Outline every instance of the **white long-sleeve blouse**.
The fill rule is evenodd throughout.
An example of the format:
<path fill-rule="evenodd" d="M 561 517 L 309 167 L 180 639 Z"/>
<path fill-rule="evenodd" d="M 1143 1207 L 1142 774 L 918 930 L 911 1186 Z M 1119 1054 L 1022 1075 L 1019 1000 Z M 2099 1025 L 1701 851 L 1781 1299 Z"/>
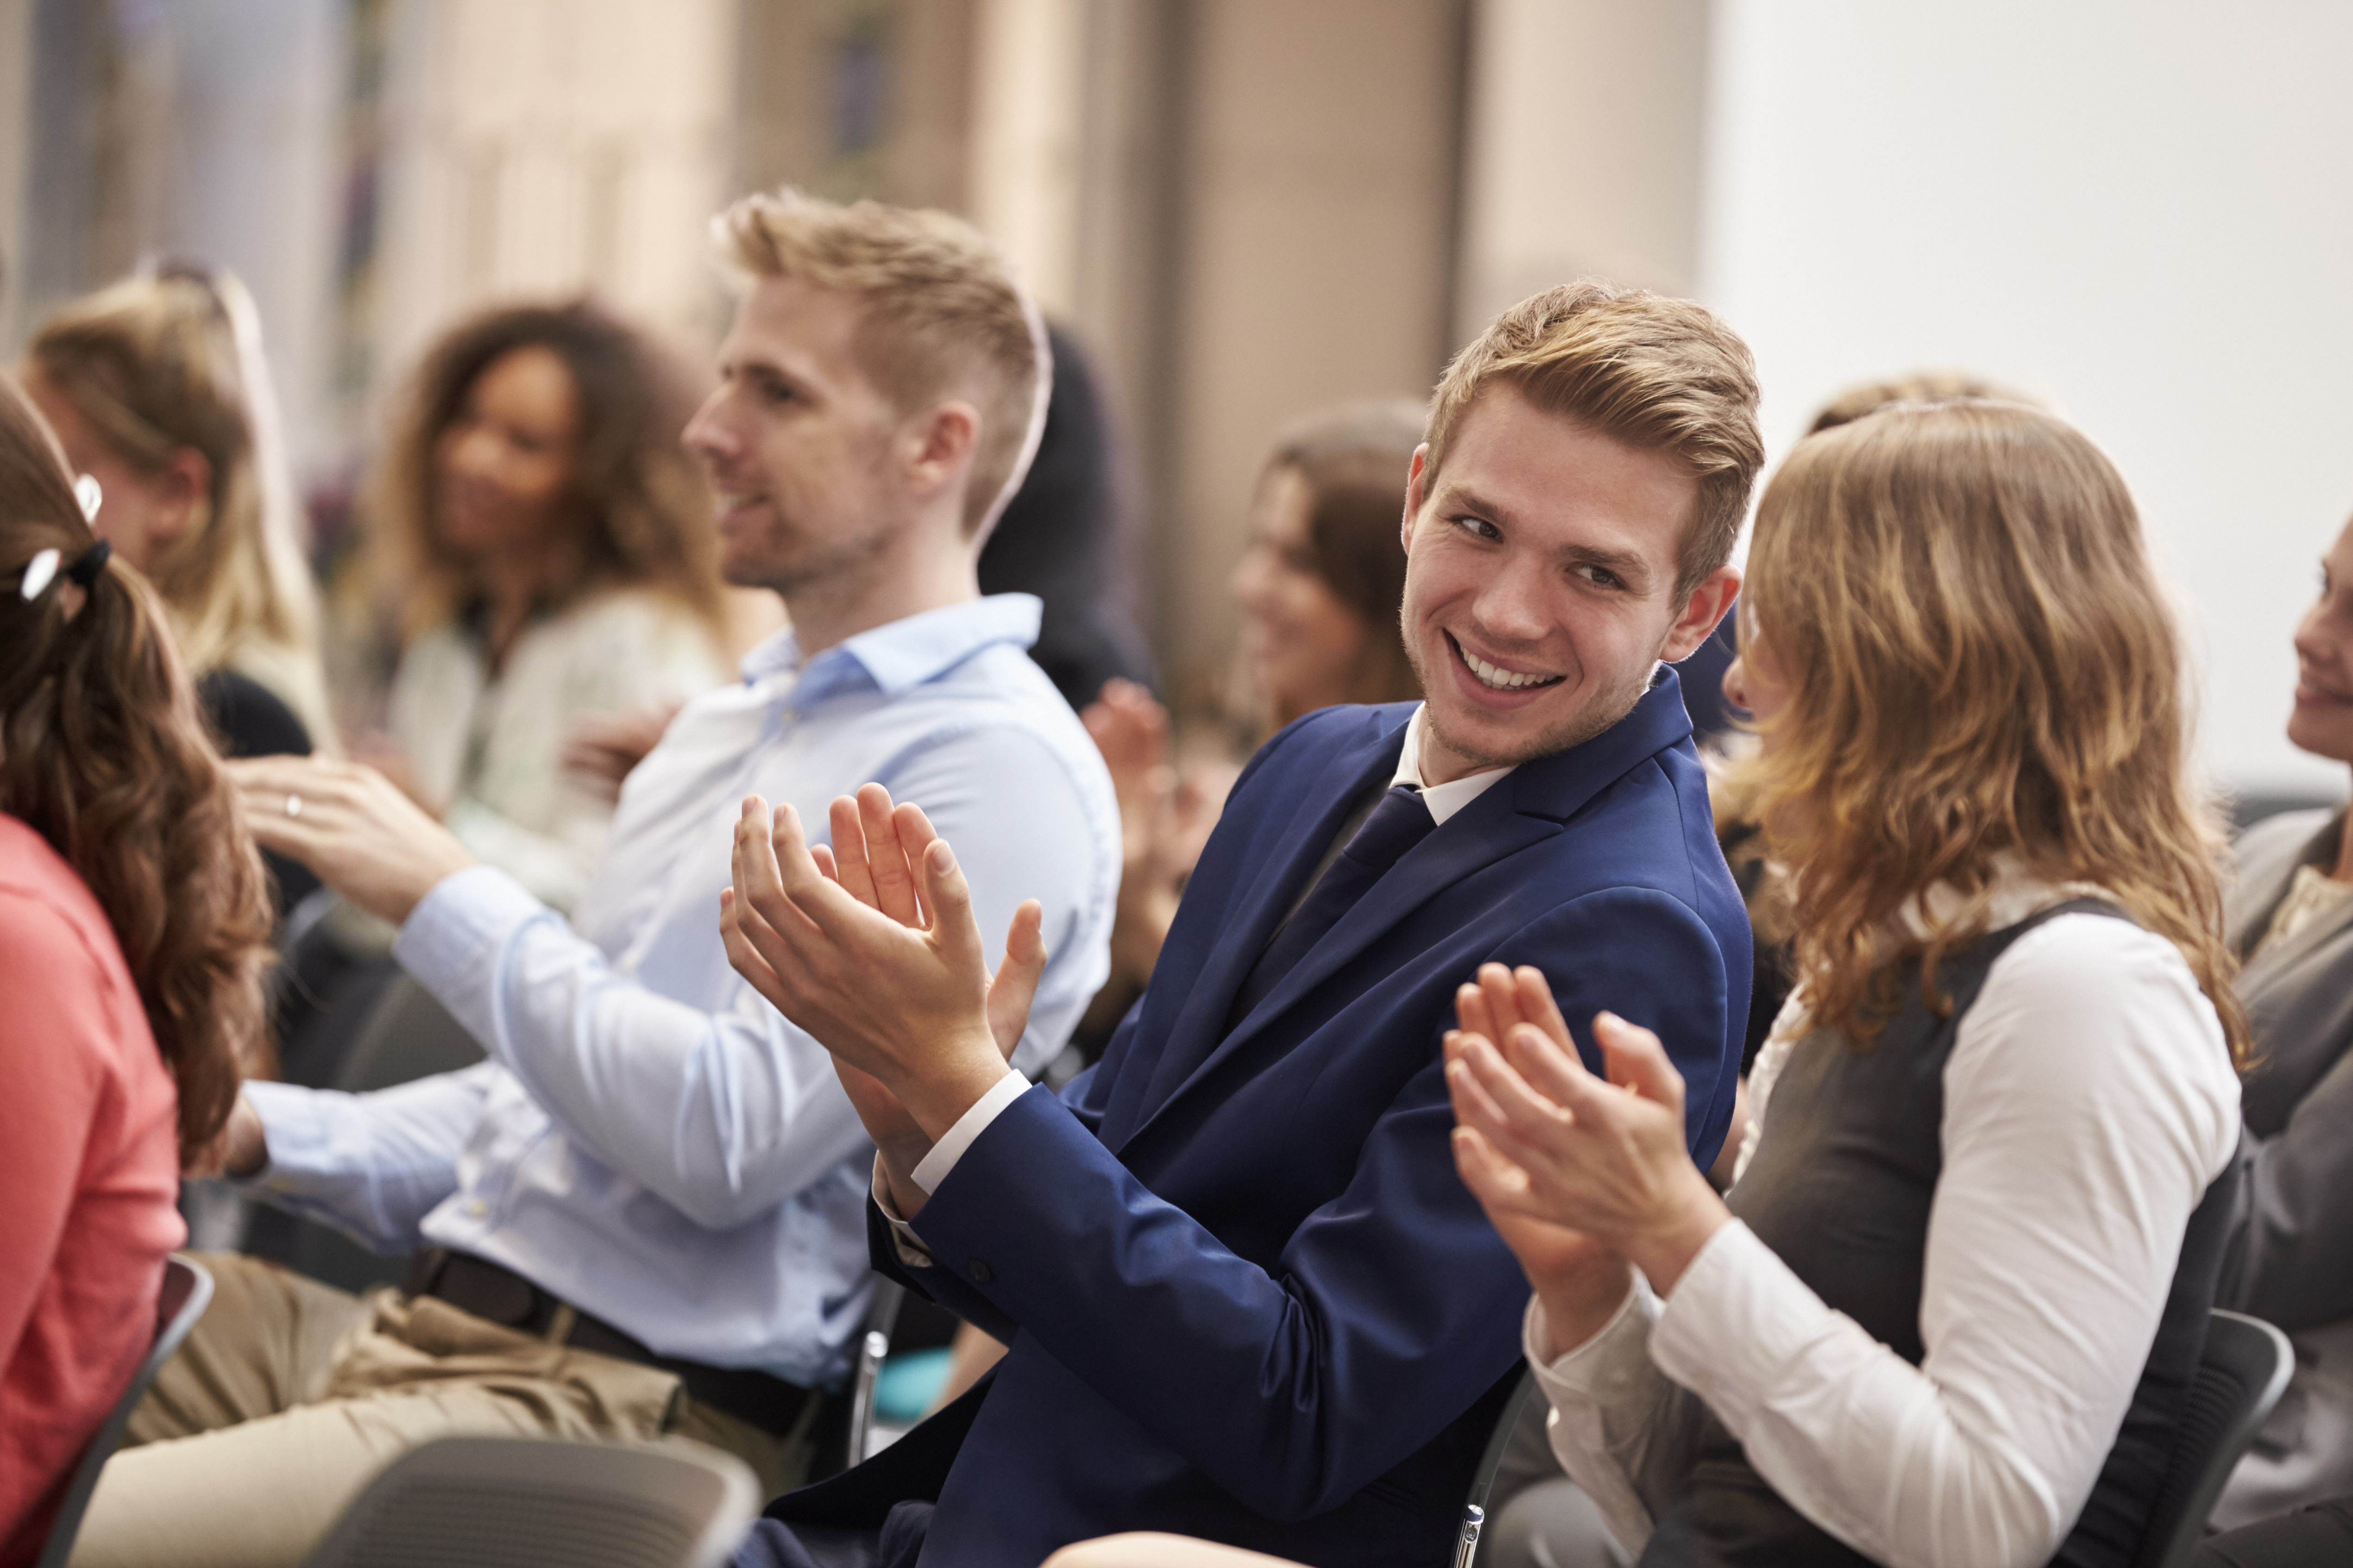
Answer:
<path fill-rule="evenodd" d="M 2238 1088 L 2215 1012 L 2170 942 L 2112 917 L 2067 913 L 2024 935 L 1994 962 L 1945 1066 L 1941 1170 L 1929 1216 L 1921 1311 L 1925 1360 L 1915 1368 L 1824 1302 L 1736 1219 L 1707 1242 L 1663 1301 L 1641 1279 L 1609 1325 L 1554 1362 L 1541 1303 L 1531 1301 L 1525 1328 L 1527 1354 L 1552 1404 L 1551 1442 L 1568 1473 L 1596 1500 L 1620 1542 L 1637 1550 L 1682 1488 L 1704 1402 L 1785 1500 L 1837 1539 L 1893 1568 L 2041 1564 L 2064 1539 L 2092 1491 L 2149 1353 L 2191 1210 L 2232 1156 L 2239 1131 Z M 1769 1124 L 1772 1082 L 1794 1050 L 1847 1048 L 1835 1038 L 1808 1037 L 1802 992 L 1791 998 L 1751 1078 L 1752 1121 L 1740 1168 Z M 2009 876 L 1997 884 L 1993 930 L 2085 890 Z"/>

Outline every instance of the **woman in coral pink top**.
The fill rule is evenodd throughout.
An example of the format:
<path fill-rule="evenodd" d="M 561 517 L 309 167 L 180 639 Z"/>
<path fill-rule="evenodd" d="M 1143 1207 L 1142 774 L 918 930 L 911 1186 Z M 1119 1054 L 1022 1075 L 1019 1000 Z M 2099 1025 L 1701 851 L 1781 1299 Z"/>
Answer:
<path fill-rule="evenodd" d="M 152 1342 L 164 1258 L 185 1236 L 174 1205 L 178 1172 L 202 1163 L 234 1103 L 243 1048 L 259 1035 L 259 976 L 271 921 L 259 860 L 220 772 L 153 592 L 93 539 L 56 444 L 15 386 L 0 377 L 0 1568 L 36 1560 L 69 1476 Z"/>

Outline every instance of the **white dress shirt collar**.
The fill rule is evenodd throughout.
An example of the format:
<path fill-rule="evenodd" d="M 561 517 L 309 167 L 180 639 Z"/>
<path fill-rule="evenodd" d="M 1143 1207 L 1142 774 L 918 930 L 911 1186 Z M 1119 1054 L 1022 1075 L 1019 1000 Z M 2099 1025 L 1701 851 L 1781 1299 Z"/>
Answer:
<path fill-rule="evenodd" d="M 1421 737 L 1427 721 L 1426 705 L 1418 706 L 1407 727 L 1399 762 L 1391 784 L 1406 784 L 1418 789 L 1439 826 L 1513 771 L 1512 765 L 1490 769 L 1443 784 L 1432 785 L 1425 784 L 1420 766 Z"/>
<path fill-rule="evenodd" d="M 925 611 L 857 634 L 809 659 L 805 669 L 796 635 L 788 628 L 754 647 L 743 658 L 740 670 L 746 684 L 800 671 L 804 679 L 818 678 L 829 684 L 858 670 L 886 696 L 896 696 L 936 677 L 987 645 L 1008 641 L 1027 649 L 1036 642 L 1040 626 L 1042 601 L 1029 594 L 998 594 Z"/>

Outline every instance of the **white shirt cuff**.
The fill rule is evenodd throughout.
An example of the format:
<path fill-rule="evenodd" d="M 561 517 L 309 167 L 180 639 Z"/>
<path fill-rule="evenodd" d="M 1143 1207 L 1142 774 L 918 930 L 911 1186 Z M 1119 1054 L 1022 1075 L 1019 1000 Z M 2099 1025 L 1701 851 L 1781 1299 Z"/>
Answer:
<path fill-rule="evenodd" d="M 965 1152 L 1006 1108 L 1030 1088 L 1029 1080 L 1010 1068 L 966 1110 L 910 1173 L 912 1179 L 927 1195 L 935 1192 Z"/>
<path fill-rule="evenodd" d="M 1590 1338 L 1547 1363 L 1543 1352 L 1551 1333 L 1541 1299 L 1532 1294 L 1524 1316 L 1523 1341 L 1524 1354 L 1547 1394 L 1601 1400 L 1622 1380 L 1627 1364 L 1645 1363 L 1648 1339 L 1659 1310 L 1659 1300 L 1639 1271 L 1634 1271 L 1632 1286 L 1610 1320 Z"/>
<path fill-rule="evenodd" d="M 395 937 L 391 954 L 403 968 L 446 1003 L 443 987 L 459 984 L 462 976 L 514 928 L 528 921 L 552 916 L 548 908 L 505 872 L 479 862 L 444 877 L 415 906 Z"/>
<path fill-rule="evenodd" d="M 894 1247 L 902 1266 L 912 1268 L 928 1268 L 935 1266 L 936 1259 L 913 1230 L 909 1223 L 897 1210 L 892 1197 L 879 1152 L 873 1169 L 871 1192 L 877 1207 L 893 1232 Z"/>

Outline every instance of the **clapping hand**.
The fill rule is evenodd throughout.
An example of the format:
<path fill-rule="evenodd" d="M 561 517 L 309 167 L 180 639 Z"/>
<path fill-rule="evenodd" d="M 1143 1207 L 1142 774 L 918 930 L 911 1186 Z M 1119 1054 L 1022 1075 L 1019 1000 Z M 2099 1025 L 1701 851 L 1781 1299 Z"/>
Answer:
<path fill-rule="evenodd" d="M 1655 1035 L 1604 1012 L 1593 1026 L 1609 1074 L 1607 1082 L 1585 1068 L 1541 973 L 1491 964 L 1458 993 L 1458 1028 L 1444 1038 L 1446 1074 L 1459 1124 L 1453 1135 L 1458 1169 L 1544 1298 L 1557 1354 L 1604 1327 L 1629 1288 L 1626 1265 L 1630 1260 L 1663 1292 L 1671 1291 L 1691 1258 L 1729 1215 L 1690 1159 L 1684 1143 L 1683 1084 Z"/>
<path fill-rule="evenodd" d="M 846 1089 L 884 1155 L 895 1194 L 920 1199 L 903 1179 L 913 1164 L 1005 1071 L 1005 1060 L 1021 1037 L 1045 960 L 1039 904 L 1028 900 L 1015 913 L 1003 962 L 993 978 L 986 966 L 969 889 L 951 851 L 916 805 L 893 805 L 886 790 L 870 783 L 855 799 L 837 798 L 828 813 L 834 846 L 809 847 L 791 805 L 773 814 L 757 795 L 747 800 L 735 834 L 733 887 L 722 895 L 722 932 L 731 963 L 774 1006 L 832 1051 Z"/>

